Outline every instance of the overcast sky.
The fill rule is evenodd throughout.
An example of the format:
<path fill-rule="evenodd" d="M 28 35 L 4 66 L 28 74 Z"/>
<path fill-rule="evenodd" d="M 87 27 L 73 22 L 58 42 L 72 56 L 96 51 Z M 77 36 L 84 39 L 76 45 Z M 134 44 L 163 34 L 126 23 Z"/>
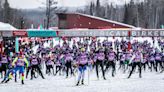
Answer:
<path fill-rule="evenodd" d="M 36 8 L 43 6 L 43 4 L 41 4 L 47 0 L 8 0 L 10 4 L 11 7 L 16 8 L 21 8 L 25 9 Z M 92 1 L 90 0 L 56 0 L 60 3 L 57 5 L 62 6 L 71 6 L 72 7 L 83 6 L 87 4 L 88 4 L 89 1 Z M 109 2 L 118 3 L 116 4 L 125 3 L 125 1 L 129 2 L 128 1 L 130 0 L 108 0 Z M 99 0 L 103 2 L 106 1 L 108 1 L 106 0 Z"/>

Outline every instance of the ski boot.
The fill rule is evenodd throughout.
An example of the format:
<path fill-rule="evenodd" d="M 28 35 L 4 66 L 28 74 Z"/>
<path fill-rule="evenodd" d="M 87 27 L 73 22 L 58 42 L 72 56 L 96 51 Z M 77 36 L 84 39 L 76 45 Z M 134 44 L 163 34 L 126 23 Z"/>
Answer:
<path fill-rule="evenodd" d="M 15 82 L 17 82 L 17 79 L 15 77 Z"/>
<path fill-rule="evenodd" d="M 105 80 L 106 80 L 105 76 L 104 79 Z"/>
<path fill-rule="evenodd" d="M 2 80 L 1 83 L 4 83 L 5 81 L 6 80 Z"/>
<path fill-rule="evenodd" d="M 139 74 L 139 78 L 142 78 L 141 74 L 140 76 Z"/>
<path fill-rule="evenodd" d="M 7 83 L 10 81 L 10 78 L 9 78 L 4 82 Z"/>
<path fill-rule="evenodd" d="M 79 86 L 79 80 L 76 85 L 77 86 Z"/>
<path fill-rule="evenodd" d="M 24 84 L 24 80 L 22 80 L 21 83 Z"/>
<path fill-rule="evenodd" d="M 45 79 L 44 75 L 43 77 L 42 75 L 42 79 Z"/>
<path fill-rule="evenodd" d="M 84 85 L 84 80 L 82 78 L 81 84 Z"/>

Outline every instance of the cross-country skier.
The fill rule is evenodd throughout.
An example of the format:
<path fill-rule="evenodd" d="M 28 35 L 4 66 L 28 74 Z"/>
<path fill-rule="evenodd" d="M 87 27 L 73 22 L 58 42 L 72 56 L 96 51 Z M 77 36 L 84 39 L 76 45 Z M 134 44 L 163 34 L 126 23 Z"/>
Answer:
<path fill-rule="evenodd" d="M 139 69 L 139 77 L 141 78 L 142 77 L 141 74 L 141 62 L 143 62 L 143 56 L 139 48 L 138 50 L 134 52 L 134 54 L 131 59 L 130 62 L 131 64 L 132 62 L 132 70 L 131 70 L 129 75 L 128 78 L 132 77 L 131 76 L 131 75 L 136 67 L 137 65 Z"/>
<path fill-rule="evenodd" d="M 27 60 L 23 55 L 19 54 L 19 56 L 15 58 L 13 62 L 12 61 L 12 66 L 15 66 L 14 70 L 15 72 L 15 74 L 18 70 L 20 75 L 21 73 L 21 81 L 23 85 L 24 83 L 24 75 L 25 63 L 27 68 L 29 66 L 29 62 Z"/>
<path fill-rule="evenodd" d="M 51 74 L 51 70 L 52 70 L 52 74 L 55 75 L 54 70 L 54 59 L 50 56 L 48 56 L 45 63 L 46 63 L 46 74 L 50 75 Z"/>
<path fill-rule="evenodd" d="M 1 71 L 4 72 L 4 77 L 6 74 L 9 62 L 9 60 L 7 56 L 5 55 L 4 54 L 1 58 L 0 63 L 1 61 Z M 3 75 L 3 74 L 2 73 L 2 75 Z"/>
<path fill-rule="evenodd" d="M 38 71 L 39 75 L 44 79 L 45 79 L 41 70 L 39 66 L 39 59 L 34 55 L 33 54 L 31 61 L 30 59 L 31 65 L 31 81 L 33 79 L 34 75 L 34 70 Z"/>
<path fill-rule="evenodd" d="M 73 74 L 72 66 L 73 58 L 73 57 L 69 50 L 67 49 L 65 52 L 65 57 L 64 55 L 66 69 L 66 77 L 67 79 L 69 75 L 69 71 L 70 69 L 72 76 Z"/>
<path fill-rule="evenodd" d="M 96 54 L 96 62 L 95 63 L 96 67 L 96 71 L 97 77 L 99 80 L 99 75 L 98 71 L 99 65 L 100 65 L 102 72 L 102 73 L 104 80 L 106 80 L 105 76 L 104 65 L 105 58 L 104 49 L 101 45 L 98 49 L 97 53 Z"/>
<path fill-rule="evenodd" d="M 81 79 L 81 83 L 83 86 L 84 82 L 85 70 L 86 70 L 88 62 L 88 57 L 87 53 L 86 53 L 84 48 L 81 48 L 81 52 L 79 56 L 77 58 L 77 63 L 79 71 L 78 81 L 76 85 L 78 86 L 80 82 Z"/>
<path fill-rule="evenodd" d="M 157 48 L 155 51 L 155 56 L 156 68 L 156 72 L 158 72 L 158 68 L 161 69 L 163 69 L 162 60 L 162 54 Z M 160 66 L 159 67 L 159 65 L 160 65 Z"/>
<path fill-rule="evenodd" d="M 108 59 L 107 62 L 106 68 L 105 71 L 107 71 L 107 70 L 111 65 L 112 67 L 112 77 L 114 77 L 114 74 L 116 69 L 114 68 L 116 68 L 115 63 L 116 57 L 116 53 L 114 52 L 112 47 L 111 47 L 107 55 L 108 58 L 106 59 Z"/>

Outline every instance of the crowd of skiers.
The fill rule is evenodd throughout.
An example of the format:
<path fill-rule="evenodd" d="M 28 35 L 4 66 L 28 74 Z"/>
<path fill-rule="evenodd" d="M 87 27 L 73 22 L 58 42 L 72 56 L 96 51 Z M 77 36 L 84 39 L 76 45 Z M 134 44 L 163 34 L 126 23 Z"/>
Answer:
<path fill-rule="evenodd" d="M 147 41 L 142 42 L 136 41 L 129 42 L 124 40 L 120 41 L 116 40 L 114 42 L 106 40 L 105 39 L 102 43 L 100 40 L 93 40 L 85 39 L 82 41 L 73 41 L 73 43 L 71 46 L 69 41 L 64 41 L 61 46 L 61 44 L 59 44 L 53 47 L 45 48 L 44 48 L 43 44 L 40 44 L 38 50 L 37 48 L 37 53 L 33 54 L 35 53 L 29 48 L 24 49 L 22 50 L 18 53 L 13 54 L 9 56 L 4 54 L 1 55 L 0 60 L 0 75 L 2 79 L 1 83 L 6 83 L 13 79 L 14 78 L 16 83 L 17 81 L 17 75 L 21 76 L 20 78 L 23 85 L 24 83 L 25 77 L 28 78 L 29 72 L 31 76 L 30 79 L 37 78 L 39 74 L 43 79 L 45 79 L 44 74 L 44 69 L 46 70 L 45 73 L 49 75 L 51 74 L 55 76 L 59 74 L 63 73 L 67 76 L 65 77 L 74 76 L 76 72 L 77 73 L 76 69 L 78 69 L 79 73 L 76 85 L 78 86 L 81 81 L 81 84 L 84 84 L 84 79 L 85 71 L 88 69 L 92 70 L 95 69 L 96 71 L 97 78 L 99 79 L 99 69 L 101 69 L 103 79 L 106 80 L 107 76 L 106 75 L 107 71 L 109 71 L 109 68 L 112 68 L 112 76 L 113 78 L 116 74 L 116 70 L 121 69 L 124 73 L 129 73 L 128 77 L 129 79 L 134 72 L 138 69 L 140 79 L 142 76 L 142 71 L 145 70 L 149 70 L 151 73 L 152 71 L 159 72 L 163 72 L 164 70 L 164 54 L 163 50 L 164 46 L 164 41 L 160 40 L 158 40 L 158 44 L 159 48 L 157 48 Z M 117 68 L 118 65 L 118 69 Z"/>

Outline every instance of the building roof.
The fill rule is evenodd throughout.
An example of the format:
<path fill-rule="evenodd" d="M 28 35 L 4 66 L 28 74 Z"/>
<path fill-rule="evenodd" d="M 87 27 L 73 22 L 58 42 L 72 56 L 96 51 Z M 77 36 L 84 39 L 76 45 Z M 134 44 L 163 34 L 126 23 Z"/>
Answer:
<path fill-rule="evenodd" d="M 107 22 L 112 23 L 119 25 L 124 26 L 131 28 L 137 28 L 134 26 L 123 23 L 111 20 L 105 19 L 103 18 L 90 15 L 79 13 L 57 13 L 60 14 L 74 14 L 83 16 L 95 19 Z"/>
<path fill-rule="evenodd" d="M 11 25 L 7 23 L 0 22 L 0 30 L 16 30 L 16 28 Z"/>

